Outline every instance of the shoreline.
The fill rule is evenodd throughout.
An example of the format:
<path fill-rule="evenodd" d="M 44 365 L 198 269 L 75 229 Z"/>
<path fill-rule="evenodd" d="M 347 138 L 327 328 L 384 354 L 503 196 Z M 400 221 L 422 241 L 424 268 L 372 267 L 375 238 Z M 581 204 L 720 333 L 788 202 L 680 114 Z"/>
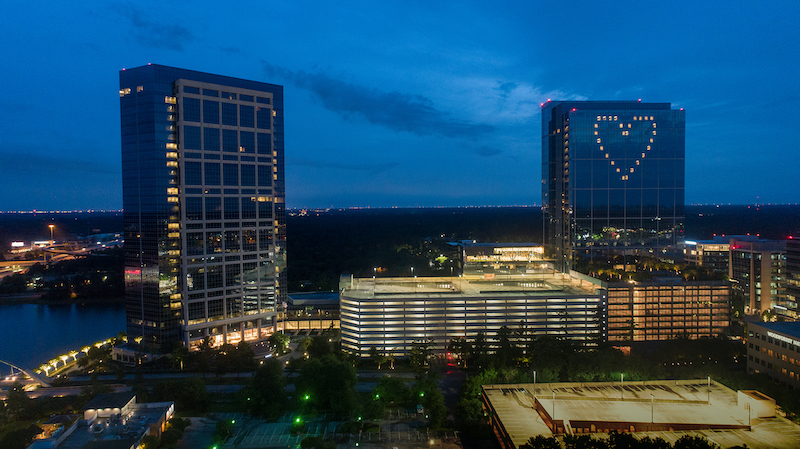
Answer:
<path fill-rule="evenodd" d="M 124 297 L 104 298 L 73 298 L 66 300 L 61 300 L 41 299 L 42 293 L 27 293 L 21 294 L 0 295 L 0 305 L 21 304 L 52 305 L 54 306 L 59 305 L 125 305 Z"/>

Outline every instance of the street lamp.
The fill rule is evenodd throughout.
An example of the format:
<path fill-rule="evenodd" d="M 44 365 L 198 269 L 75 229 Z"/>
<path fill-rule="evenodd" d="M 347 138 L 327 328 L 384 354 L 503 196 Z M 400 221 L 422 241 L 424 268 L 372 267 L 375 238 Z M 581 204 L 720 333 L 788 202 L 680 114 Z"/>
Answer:
<path fill-rule="evenodd" d="M 654 396 L 655 395 L 651 394 L 651 423 L 654 423 Z"/>
<path fill-rule="evenodd" d="M 48 227 L 49 227 L 51 239 L 50 238 L 51 243 L 49 244 L 53 245 L 54 243 L 53 235 L 54 229 L 54 224 L 49 224 Z"/>
<path fill-rule="evenodd" d="M 378 267 L 374 267 L 373 270 L 373 279 L 375 279 L 376 278 L 377 268 Z"/>
<path fill-rule="evenodd" d="M 748 413 L 748 426 L 751 426 L 751 418 L 750 403 L 748 402 L 746 403 L 745 404 L 745 408 L 747 409 Z M 753 430 L 751 429 L 750 429 L 748 430 Z"/>

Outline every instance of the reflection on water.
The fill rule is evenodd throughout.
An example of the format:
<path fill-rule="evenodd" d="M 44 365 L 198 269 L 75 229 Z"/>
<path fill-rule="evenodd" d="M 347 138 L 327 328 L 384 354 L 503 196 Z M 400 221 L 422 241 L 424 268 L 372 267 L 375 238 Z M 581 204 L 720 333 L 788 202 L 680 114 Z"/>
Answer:
<path fill-rule="evenodd" d="M 0 306 L 0 359 L 28 368 L 35 368 L 53 358 L 70 350 L 77 350 L 86 345 L 115 336 L 121 331 L 125 331 L 125 309 L 123 304 L 105 305 L 80 305 L 72 304 L 60 305 L 10 304 Z M 7 367 L 2 364 L 0 374 L 6 374 Z"/>

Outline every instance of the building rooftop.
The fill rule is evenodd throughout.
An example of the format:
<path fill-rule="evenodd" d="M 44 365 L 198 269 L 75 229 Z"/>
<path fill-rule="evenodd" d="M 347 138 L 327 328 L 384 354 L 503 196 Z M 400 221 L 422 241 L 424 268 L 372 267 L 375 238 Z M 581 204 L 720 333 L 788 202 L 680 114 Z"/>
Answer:
<path fill-rule="evenodd" d="M 296 305 L 305 305 L 328 304 L 339 304 L 339 292 L 301 292 L 299 293 L 290 293 L 287 295 L 288 303 Z"/>
<path fill-rule="evenodd" d="M 388 297 L 408 298 L 453 297 L 465 296 L 474 297 L 532 296 L 573 295 L 594 295 L 598 287 L 592 283 L 563 274 L 552 272 L 548 273 L 536 273 L 528 275 L 501 275 L 493 276 L 467 275 L 448 277 L 407 277 L 385 278 L 354 278 L 351 284 L 345 286 L 342 295 L 359 298 Z"/>
<path fill-rule="evenodd" d="M 800 340 L 800 322 L 752 322 L 748 324 L 753 324 L 764 328 L 771 331 L 795 338 L 796 339 Z"/>
<path fill-rule="evenodd" d="M 125 439 L 123 440 L 104 440 L 90 441 L 81 449 L 129 449 L 137 444 L 137 439 Z"/>
<path fill-rule="evenodd" d="M 92 399 L 84 408 L 84 410 L 97 409 L 120 408 L 124 407 L 127 404 L 135 397 L 135 393 L 131 391 L 125 391 L 127 392 L 108 393 L 99 395 Z"/>
<path fill-rule="evenodd" d="M 570 433 L 590 433 L 599 438 L 606 438 L 605 430 L 612 428 L 632 432 L 635 437 L 660 437 L 672 443 L 685 434 L 702 436 L 723 447 L 745 444 L 751 448 L 794 448 L 800 439 L 800 427 L 783 418 L 775 417 L 758 419 L 739 404 L 738 393 L 716 382 L 701 379 L 637 382 L 615 382 L 530 384 L 496 385 L 484 385 L 483 389 L 485 398 L 490 404 L 509 439 L 517 448 L 535 435 L 553 436 L 549 423 L 554 421 Z"/>
<path fill-rule="evenodd" d="M 79 426 L 59 445 L 57 449 L 83 449 L 87 448 L 106 449 L 128 449 L 134 446 L 150 428 L 152 424 L 158 423 L 165 414 L 170 417 L 175 405 L 171 402 L 162 402 L 158 403 L 146 403 L 134 404 L 128 414 L 118 419 L 96 419 L 87 426 Z"/>

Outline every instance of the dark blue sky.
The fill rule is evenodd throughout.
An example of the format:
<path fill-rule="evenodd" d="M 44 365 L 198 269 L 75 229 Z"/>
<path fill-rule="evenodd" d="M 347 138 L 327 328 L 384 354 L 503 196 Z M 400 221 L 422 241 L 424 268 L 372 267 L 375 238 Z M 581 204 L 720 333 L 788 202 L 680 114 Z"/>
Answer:
<path fill-rule="evenodd" d="M 686 203 L 795 203 L 799 201 L 800 55 L 797 45 L 800 2 L 510 2 L 501 7 L 485 2 L 290 2 L 262 1 L 231 3 L 189 1 L 85 2 L 26 1 L 5 3 L 0 21 L 3 55 L 0 96 L 0 210 L 120 209 L 121 199 L 118 70 L 150 62 L 285 85 L 287 202 L 290 207 L 514 205 L 540 203 L 540 104 L 547 99 L 637 99 L 672 103 L 687 110 Z"/>

